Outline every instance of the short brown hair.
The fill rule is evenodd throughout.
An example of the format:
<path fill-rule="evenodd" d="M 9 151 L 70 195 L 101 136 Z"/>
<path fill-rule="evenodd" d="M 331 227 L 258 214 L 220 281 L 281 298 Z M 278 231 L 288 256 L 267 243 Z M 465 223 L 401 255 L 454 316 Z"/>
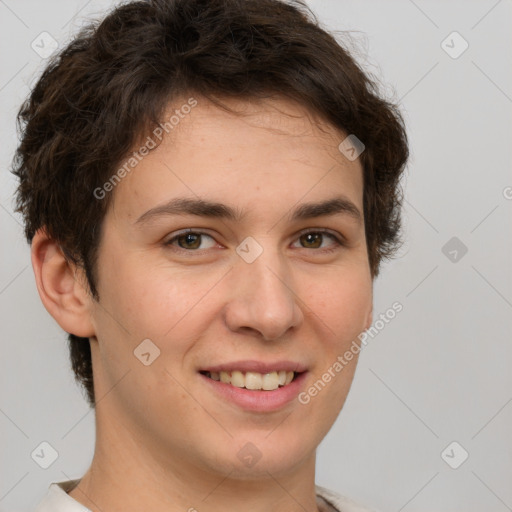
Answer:
<path fill-rule="evenodd" d="M 302 0 L 151 0 L 131 2 L 117 7 L 99 24 L 94 23 L 82 30 L 72 42 L 51 60 L 18 114 L 21 141 L 14 160 L 13 173 L 21 180 L 17 192 L 17 210 L 24 214 L 26 238 L 30 242 L 38 229 L 44 228 L 49 236 L 58 242 L 67 258 L 84 269 L 94 299 L 98 299 L 95 266 L 102 222 L 110 201 L 94 199 L 93 191 L 105 183 L 120 161 L 129 155 L 138 139 L 159 123 L 166 106 L 175 98 L 193 94 L 216 102 L 216 98 L 262 98 L 279 95 L 295 100 L 347 134 L 353 134 L 365 144 L 365 150 L 360 156 L 364 174 L 363 200 L 368 257 L 372 276 L 377 276 L 382 258 L 391 257 L 399 242 L 401 199 L 400 178 L 408 157 L 408 146 L 403 120 L 396 106 L 380 96 L 376 82 L 367 75 L 333 36 L 319 26 L 317 19 Z M 77 379 L 85 388 L 90 405 L 95 405 L 89 340 L 69 334 L 71 362 Z"/>

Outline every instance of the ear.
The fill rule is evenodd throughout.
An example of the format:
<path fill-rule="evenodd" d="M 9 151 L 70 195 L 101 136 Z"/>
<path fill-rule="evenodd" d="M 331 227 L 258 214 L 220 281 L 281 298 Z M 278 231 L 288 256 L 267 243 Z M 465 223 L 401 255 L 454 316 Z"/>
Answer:
<path fill-rule="evenodd" d="M 93 299 L 89 292 L 83 273 L 78 271 L 75 265 L 67 261 L 58 243 L 47 236 L 43 227 L 34 236 L 31 246 L 31 259 L 36 281 L 37 288 L 41 299 L 46 309 L 50 314 L 65 331 L 80 337 L 88 338 L 94 336 L 95 334 L 90 312 Z"/>

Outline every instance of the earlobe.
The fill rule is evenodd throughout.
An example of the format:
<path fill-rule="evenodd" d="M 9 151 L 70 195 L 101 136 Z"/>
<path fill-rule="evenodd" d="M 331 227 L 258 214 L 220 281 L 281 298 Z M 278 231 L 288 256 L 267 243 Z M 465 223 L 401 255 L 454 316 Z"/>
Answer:
<path fill-rule="evenodd" d="M 84 283 L 80 281 L 76 266 L 67 261 L 58 243 L 47 236 L 45 230 L 40 228 L 34 236 L 31 246 L 31 258 L 38 291 L 41 299 L 46 309 L 63 329 L 67 332 L 77 336 L 87 338 L 95 335 L 93 324 L 91 319 L 90 308 L 93 299 L 87 291 Z"/>

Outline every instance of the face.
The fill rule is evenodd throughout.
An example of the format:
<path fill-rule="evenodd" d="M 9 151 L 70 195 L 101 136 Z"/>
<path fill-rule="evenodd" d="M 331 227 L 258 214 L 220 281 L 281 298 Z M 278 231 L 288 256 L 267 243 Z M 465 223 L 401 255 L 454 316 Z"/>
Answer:
<path fill-rule="evenodd" d="M 198 104 L 115 186 L 113 200 L 104 220 L 97 265 L 99 303 L 91 302 L 90 310 L 95 336 L 91 339 L 99 430 L 115 432 L 115 437 L 134 439 L 133 446 L 165 465 L 225 475 L 231 471 L 240 478 L 285 474 L 312 460 L 316 448 L 341 411 L 353 377 L 356 357 L 339 372 L 332 367 L 371 322 L 372 286 L 364 230 L 362 169 L 359 160 L 348 161 L 337 148 L 346 135 L 310 118 L 303 108 L 285 99 L 260 102 L 225 102 L 245 115 L 237 117 L 198 98 Z M 317 392 L 307 392 L 316 383 Z"/>

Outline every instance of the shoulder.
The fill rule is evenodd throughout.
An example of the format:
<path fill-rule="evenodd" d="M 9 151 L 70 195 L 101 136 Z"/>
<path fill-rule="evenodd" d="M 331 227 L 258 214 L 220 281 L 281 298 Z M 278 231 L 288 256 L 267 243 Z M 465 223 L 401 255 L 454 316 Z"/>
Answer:
<path fill-rule="evenodd" d="M 326 488 L 317 485 L 315 487 L 317 496 L 321 498 L 331 505 L 335 512 L 377 512 L 372 509 L 367 508 L 359 504 L 348 498 Z"/>
<path fill-rule="evenodd" d="M 37 506 L 34 512 L 91 512 L 90 510 L 75 500 L 70 496 L 66 494 L 78 484 L 79 480 L 70 480 L 65 482 L 52 483 L 49 487 L 47 493 Z"/>
<path fill-rule="evenodd" d="M 72 498 L 67 493 L 77 485 L 80 480 L 71 480 L 63 482 L 52 483 L 49 488 L 46 495 L 37 506 L 34 512 L 90 512 L 90 510 Z M 354 502 L 350 499 L 321 486 L 315 486 L 317 496 L 329 505 L 336 512 L 375 512 Z"/>

